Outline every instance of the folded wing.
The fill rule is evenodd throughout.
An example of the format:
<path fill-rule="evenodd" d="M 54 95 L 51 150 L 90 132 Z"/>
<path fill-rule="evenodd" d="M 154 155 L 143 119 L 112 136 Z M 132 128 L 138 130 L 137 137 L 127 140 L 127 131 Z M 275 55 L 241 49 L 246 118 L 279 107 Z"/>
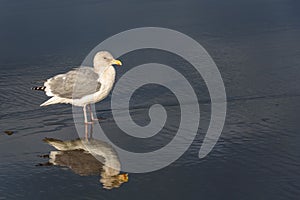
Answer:
<path fill-rule="evenodd" d="M 70 71 L 65 74 L 61 74 L 47 80 L 44 85 L 46 87 L 45 91 L 48 96 L 56 96 L 61 98 L 74 99 L 79 99 L 85 96 L 93 94 L 98 91 L 99 91 L 101 87 L 101 83 L 99 81 L 99 75 L 94 72 L 93 68 L 89 67 L 81 67 Z"/>

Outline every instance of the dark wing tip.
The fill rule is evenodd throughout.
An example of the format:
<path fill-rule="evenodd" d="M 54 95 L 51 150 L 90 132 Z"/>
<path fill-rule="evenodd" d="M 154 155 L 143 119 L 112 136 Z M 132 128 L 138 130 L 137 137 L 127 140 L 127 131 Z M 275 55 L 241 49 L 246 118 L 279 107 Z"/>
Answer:
<path fill-rule="evenodd" d="M 38 90 L 43 91 L 47 88 L 44 86 L 40 86 L 38 87 L 32 87 L 31 90 Z"/>

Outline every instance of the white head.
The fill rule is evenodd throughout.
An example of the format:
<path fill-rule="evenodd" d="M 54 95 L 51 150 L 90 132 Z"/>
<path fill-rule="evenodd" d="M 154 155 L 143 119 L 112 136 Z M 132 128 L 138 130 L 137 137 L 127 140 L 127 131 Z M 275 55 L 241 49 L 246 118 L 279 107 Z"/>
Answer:
<path fill-rule="evenodd" d="M 122 65 L 121 61 L 114 59 L 112 55 L 109 52 L 105 51 L 99 51 L 95 56 L 93 61 L 95 70 L 96 72 L 100 72 L 104 70 L 104 69 L 113 65 L 117 65 L 120 66 Z"/>

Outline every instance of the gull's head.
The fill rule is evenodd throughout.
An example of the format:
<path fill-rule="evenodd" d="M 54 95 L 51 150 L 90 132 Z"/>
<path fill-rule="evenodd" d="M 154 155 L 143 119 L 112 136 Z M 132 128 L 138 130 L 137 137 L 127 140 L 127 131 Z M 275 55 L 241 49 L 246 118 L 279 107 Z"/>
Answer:
<path fill-rule="evenodd" d="M 94 67 L 97 68 L 105 68 L 110 66 L 115 65 L 121 66 L 122 64 L 120 60 L 113 59 L 115 58 L 111 55 L 112 54 L 106 51 L 101 51 L 97 53 L 94 58 Z"/>

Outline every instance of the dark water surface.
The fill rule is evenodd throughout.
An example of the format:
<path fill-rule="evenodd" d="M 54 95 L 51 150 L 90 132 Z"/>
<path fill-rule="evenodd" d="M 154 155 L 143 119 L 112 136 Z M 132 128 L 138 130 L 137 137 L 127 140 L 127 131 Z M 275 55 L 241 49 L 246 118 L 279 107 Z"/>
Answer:
<path fill-rule="evenodd" d="M 0 0 L 0 159 L 0 199 L 248 199 L 299 199 L 300 193 L 300 68 L 300 2 L 296 0 L 229 0 L 225 1 L 209 0 L 172 1 L 170 0 L 156 1 L 72 0 L 44 0 Z M 117 70 L 118 78 L 128 70 L 138 64 L 156 61 L 166 62 L 181 71 L 199 93 L 201 116 L 200 128 L 193 144 L 181 158 L 166 168 L 154 172 L 142 174 L 129 174 L 129 182 L 124 184 L 119 189 L 106 190 L 101 187 L 98 176 L 80 176 L 67 169 L 58 167 L 38 167 L 34 165 L 46 161 L 38 155 L 49 153 L 53 148 L 41 141 L 45 137 L 64 139 L 74 139 L 78 137 L 73 122 L 71 106 L 62 105 L 40 108 L 40 104 L 48 98 L 44 94 L 30 90 L 29 88 L 58 73 L 64 72 L 81 63 L 90 50 L 108 37 L 125 30 L 145 26 L 156 26 L 174 29 L 189 35 L 203 45 L 216 62 L 224 81 L 228 99 L 228 109 L 226 121 L 221 137 L 211 153 L 202 160 L 198 160 L 198 152 L 209 124 L 210 114 L 210 104 L 208 92 L 202 79 L 195 76 L 187 63 L 165 52 L 151 50 L 142 52 L 134 52 L 121 58 L 125 66 Z M 144 125 L 149 122 L 148 107 L 154 103 L 163 103 L 170 111 L 166 131 L 148 143 L 139 144 L 136 140 L 129 140 L 123 137 L 118 138 L 118 129 L 114 128 L 110 107 L 110 98 L 96 105 L 97 113 L 107 119 L 102 123 L 115 141 L 125 144 L 130 151 L 134 147 L 150 149 L 160 148 L 172 138 L 178 126 L 178 106 L 173 94 L 163 88 L 156 90 L 146 87 L 140 89 L 133 97 L 131 115 L 138 124 Z M 3 132 L 10 129 L 15 133 L 9 137 Z"/>

